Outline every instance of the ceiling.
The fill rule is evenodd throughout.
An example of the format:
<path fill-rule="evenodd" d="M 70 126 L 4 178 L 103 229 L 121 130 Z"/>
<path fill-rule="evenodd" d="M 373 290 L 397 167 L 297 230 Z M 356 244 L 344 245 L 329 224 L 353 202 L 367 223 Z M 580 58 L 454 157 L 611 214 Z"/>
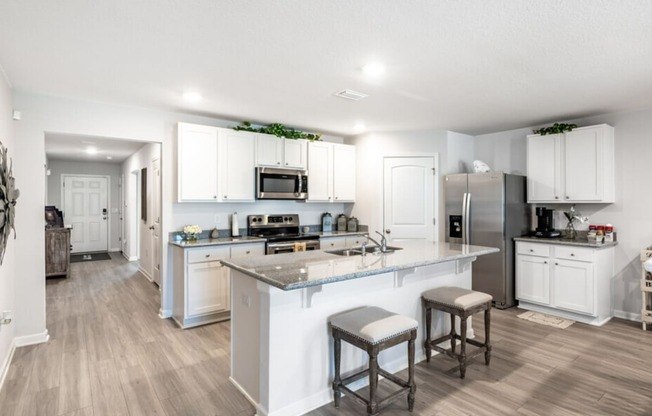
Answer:
<path fill-rule="evenodd" d="M 0 5 L 0 63 L 15 90 L 174 111 L 263 124 L 276 122 L 310 131 L 344 135 L 359 133 L 353 126 L 363 122 L 368 131 L 444 129 L 472 135 L 652 106 L 652 1 L 644 0 L 509 1 L 505 0 L 408 0 L 289 0 L 267 1 L 235 0 L 95 0 L 1 0 Z M 385 74 L 377 79 L 366 78 L 360 68 L 371 61 L 384 64 Z M 333 96 L 345 88 L 370 95 L 359 102 Z M 199 92 L 204 98 L 197 103 L 185 103 L 180 96 L 187 91 Z"/>
<path fill-rule="evenodd" d="M 115 139 L 102 137 L 78 135 L 54 133 L 45 133 L 45 152 L 49 159 L 54 160 L 79 161 L 92 161 L 106 163 L 116 163 L 120 164 L 148 143 L 141 142 Z M 88 152 L 89 149 L 95 149 L 93 153 Z"/>

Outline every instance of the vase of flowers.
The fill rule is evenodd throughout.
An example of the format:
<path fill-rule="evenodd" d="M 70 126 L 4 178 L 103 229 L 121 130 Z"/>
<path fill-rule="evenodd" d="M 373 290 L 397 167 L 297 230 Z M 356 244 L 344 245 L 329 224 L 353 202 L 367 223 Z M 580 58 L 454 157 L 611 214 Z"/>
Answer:
<path fill-rule="evenodd" d="M 575 208 L 575 206 L 573 203 L 569 211 L 564 211 L 564 215 L 568 221 L 565 232 L 565 238 L 570 239 L 574 239 L 578 236 L 575 228 L 574 223 L 575 222 L 583 223 L 588 222 L 589 218 L 581 215 Z"/>
<path fill-rule="evenodd" d="M 196 241 L 203 230 L 197 225 L 188 225 L 183 227 L 183 240 L 188 241 Z"/>

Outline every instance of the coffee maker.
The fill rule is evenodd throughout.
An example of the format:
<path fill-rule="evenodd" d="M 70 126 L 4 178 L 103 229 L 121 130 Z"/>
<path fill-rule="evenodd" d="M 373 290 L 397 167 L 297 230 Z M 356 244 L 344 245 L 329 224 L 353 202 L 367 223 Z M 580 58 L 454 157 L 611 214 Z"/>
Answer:
<path fill-rule="evenodd" d="M 559 231 L 554 229 L 554 209 L 550 209 L 543 207 L 537 207 L 536 210 L 537 221 L 537 225 L 536 230 L 532 233 L 536 237 L 550 238 L 559 237 L 562 233 Z"/>

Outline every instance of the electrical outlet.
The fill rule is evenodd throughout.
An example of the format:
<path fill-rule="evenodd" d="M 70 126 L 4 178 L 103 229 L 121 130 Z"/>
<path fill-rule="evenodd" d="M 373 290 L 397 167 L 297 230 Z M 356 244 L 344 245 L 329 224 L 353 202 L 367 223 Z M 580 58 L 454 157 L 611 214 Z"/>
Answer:
<path fill-rule="evenodd" d="M 249 295 L 242 295 L 242 302 L 245 306 L 249 307 L 251 303 L 251 299 Z"/>
<path fill-rule="evenodd" d="M 12 311 L 3 311 L 1 312 L 0 313 L 0 325 L 6 325 L 11 323 L 13 315 Z"/>

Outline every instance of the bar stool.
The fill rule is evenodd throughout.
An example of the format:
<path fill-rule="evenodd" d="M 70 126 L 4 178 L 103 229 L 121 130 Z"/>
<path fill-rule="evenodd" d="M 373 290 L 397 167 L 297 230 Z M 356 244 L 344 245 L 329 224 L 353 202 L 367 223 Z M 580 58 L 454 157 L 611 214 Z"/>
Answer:
<path fill-rule="evenodd" d="M 409 411 L 413 411 L 416 388 L 414 379 L 415 341 L 417 334 L 418 322 L 414 319 L 390 312 L 378 307 L 365 307 L 331 317 L 330 322 L 334 344 L 334 354 L 335 374 L 333 384 L 335 408 L 339 408 L 342 391 L 356 400 L 366 405 L 368 415 L 375 415 L 384 407 L 407 393 Z M 402 343 L 408 341 L 408 381 L 401 379 L 379 367 L 377 360 L 380 351 Z M 342 340 L 367 352 L 369 356 L 369 367 L 344 379 L 340 377 L 341 344 Z M 402 388 L 379 401 L 376 397 L 379 374 Z M 365 398 L 345 385 L 362 378 L 368 374 L 369 380 L 369 397 Z"/>
<path fill-rule="evenodd" d="M 486 293 L 455 287 L 442 287 L 430 290 L 422 294 L 422 303 L 426 313 L 426 337 L 425 341 L 426 361 L 430 361 L 432 349 L 458 359 L 461 379 L 465 378 L 467 361 L 484 352 L 486 365 L 490 364 L 491 355 L 490 332 L 490 315 L 492 300 L 492 296 Z M 435 340 L 431 340 L 432 309 L 443 311 L 450 314 L 451 326 L 450 333 Z M 467 329 L 467 318 L 480 311 L 484 311 L 484 317 L 485 339 L 483 343 L 466 337 Z M 480 348 L 467 356 L 466 349 L 467 342 Z M 459 316 L 461 321 L 461 334 L 457 334 L 455 328 L 455 316 Z M 451 348 L 447 350 L 437 345 L 441 343 L 450 339 Z M 455 353 L 457 338 L 461 341 L 460 354 Z"/>

